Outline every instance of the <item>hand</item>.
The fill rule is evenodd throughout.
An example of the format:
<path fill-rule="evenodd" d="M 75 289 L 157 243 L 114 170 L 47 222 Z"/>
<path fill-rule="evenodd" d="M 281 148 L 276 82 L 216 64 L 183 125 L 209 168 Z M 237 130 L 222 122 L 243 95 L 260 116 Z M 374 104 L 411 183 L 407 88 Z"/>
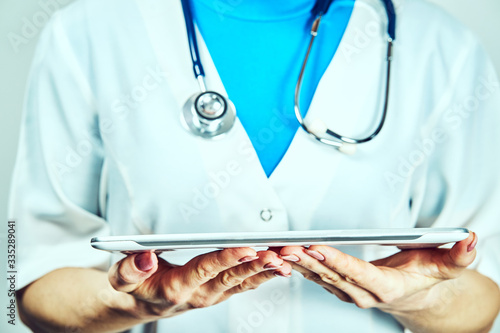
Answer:
<path fill-rule="evenodd" d="M 307 249 L 300 247 L 284 247 L 279 251 L 281 258 L 291 262 L 294 269 L 302 273 L 304 277 L 320 285 L 343 301 L 354 303 L 361 308 L 368 308 L 375 307 L 390 313 L 396 312 L 417 311 L 435 306 L 440 297 L 437 286 L 448 280 L 458 278 L 473 261 L 476 254 L 477 235 L 471 232 L 468 238 L 455 244 L 452 249 L 430 249 L 404 250 L 392 256 L 369 263 L 346 254 L 334 248 L 327 246 L 312 246 Z"/>
<path fill-rule="evenodd" d="M 109 280 L 114 289 L 133 295 L 136 301 L 133 316 L 139 316 L 147 321 L 173 316 L 195 308 L 201 308 L 213 305 L 223 301 L 235 294 L 256 288 L 261 284 L 277 276 L 291 277 L 291 265 L 280 259 L 276 253 L 271 251 L 262 251 L 257 253 L 251 248 L 236 248 L 213 252 L 196 257 L 183 266 L 173 265 L 158 257 L 152 252 L 130 255 L 113 265 L 109 272 Z"/>

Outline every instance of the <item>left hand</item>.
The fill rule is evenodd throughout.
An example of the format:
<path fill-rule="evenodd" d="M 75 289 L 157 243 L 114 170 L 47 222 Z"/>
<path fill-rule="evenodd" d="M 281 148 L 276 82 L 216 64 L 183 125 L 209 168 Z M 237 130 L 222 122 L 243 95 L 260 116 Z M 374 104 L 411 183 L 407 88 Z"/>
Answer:
<path fill-rule="evenodd" d="M 375 307 L 389 313 L 394 312 L 419 311 L 432 307 L 439 301 L 439 294 L 436 290 L 441 283 L 448 280 L 458 278 L 463 272 L 475 259 L 477 238 L 476 234 L 471 232 L 468 238 L 455 244 L 451 249 L 442 249 L 438 248 L 405 250 L 386 258 L 370 262 L 366 262 L 328 246 L 311 246 L 307 249 L 302 247 L 293 246 L 283 247 L 279 252 L 282 258 L 292 263 L 292 267 L 299 272 L 306 278 L 320 285 L 343 301 L 354 303 L 361 308 L 370 308 Z"/>

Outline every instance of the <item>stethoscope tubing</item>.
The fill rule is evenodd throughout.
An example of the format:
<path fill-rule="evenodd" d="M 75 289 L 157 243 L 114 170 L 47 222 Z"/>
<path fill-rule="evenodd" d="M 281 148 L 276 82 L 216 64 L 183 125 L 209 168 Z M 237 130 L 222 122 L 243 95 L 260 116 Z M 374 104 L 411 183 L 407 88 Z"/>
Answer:
<path fill-rule="evenodd" d="M 375 138 L 379 134 L 382 129 L 386 119 L 389 102 L 390 84 L 393 41 L 389 35 L 387 42 L 388 42 L 386 61 L 387 59 L 386 79 L 383 110 L 381 118 L 377 127 L 370 135 L 364 138 L 360 139 L 353 138 L 340 135 L 333 131 L 327 128 L 325 132 L 336 139 L 336 140 L 327 139 L 314 132 L 306 125 L 300 109 L 300 101 L 301 89 L 304 75 L 315 38 L 317 35 L 322 16 L 321 14 L 314 22 L 311 29 L 311 36 L 307 51 L 300 71 L 295 90 L 294 103 L 294 109 L 296 117 L 301 127 L 316 140 L 327 145 L 338 148 L 342 147 L 344 143 L 351 144 L 359 144 L 368 142 Z"/>
<path fill-rule="evenodd" d="M 393 43 L 396 37 L 396 16 L 394 6 L 392 0 L 382 0 L 386 10 L 388 22 L 387 29 L 387 59 L 386 79 L 383 110 L 381 118 L 377 127 L 369 136 L 359 139 L 340 135 L 333 131 L 322 125 L 320 132 L 312 130 L 305 123 L 300 107 L 300 95 L 305 71 L 316 35 L 317 36 L 320 23 L 323 16 L 328 10 L 333 0 L 318 0 L 312 10 L 312 12 L 315 18 L 311 30 L 311 36 L 305 57 L 304 58 L 295 89 L 294 102 L 294 111 L 297 119 L 301 127 L 316 140 L 329 146 L 332 146 L 346 153 L 352 153 L 356 150 L 350 149 L 356 145 L 368 142 L 374 139 L 381 131 L 385 123 L 389 103 L 390 87 L 391 67 L 393 51 Z M 181 0 L 182 7 L 184 14 L 189 46 L 190 54 L 193 66 L 193 71 L 200 88 L 201 94 L 208 94 L 205 84 L 204 78 L 205 74 L 199 53 L 193 17 L 189 0 Z M 188 124 L 189 129 L 195 134 L 207 138 L 212 138 L 224 133 L 232 128 L 236 112 L 232 103 L 221 95 L 217 94 L 224 99 L 230 107 L 229 120 L 231 124 L 221 122 L 221 126 L 212 133 L 208 133 L 208 129 L 198 128 L 196 119 L 188 119 L 194 115 L 203 116 L 199 111 L 193 112 L 194 105 L 192 100 L 194 96 L 187 101 L 182 113 L 184 117 L 184 122 Z M 329 139 L 322 136 L 322 134 L 327 134 L 334 139 Z"/>
<path fill-rule="evenodd" d="M 192 61 L 193 67 L 193 71 L 196 79 L 199 80 L 199 76 L 204 77 L 205 73 L 203 67 L 199 53 L 199 51 L 194 24 L 194 20 L 192 16 L 192 12 L 191 7 L 189 0 L 181 0 L 185 21 L 189 45 L 190 54 Z"/>

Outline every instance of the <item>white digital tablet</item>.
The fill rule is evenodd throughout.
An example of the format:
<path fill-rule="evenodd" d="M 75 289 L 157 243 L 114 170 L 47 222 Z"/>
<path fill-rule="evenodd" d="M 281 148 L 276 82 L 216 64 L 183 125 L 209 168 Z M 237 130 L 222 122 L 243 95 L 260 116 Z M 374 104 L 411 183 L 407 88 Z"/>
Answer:
<path fill-rule="evenodd" d="M 335 246 L 344 245 L 380 245 L 397 246 L 401 248 L 415 248 L 436 247 L 446 244 L 460 241 L 468 237 L 469 231 L 464 228 L 413 228 L 407 229 L 397 228 L 395 229 L 368 229 L 334 230 L 289 231 L 267 232 L 210 233 L 174 234 L 167 234 L 96 237 L 91 239 L 91 246 L 100 250 L 128 253 L 154 250 L 158 252 L 185 249 L 206 249 L 210 248 L 217 249 L 243 247 L 271 247 L 294 246 L 327 245 Z"/>

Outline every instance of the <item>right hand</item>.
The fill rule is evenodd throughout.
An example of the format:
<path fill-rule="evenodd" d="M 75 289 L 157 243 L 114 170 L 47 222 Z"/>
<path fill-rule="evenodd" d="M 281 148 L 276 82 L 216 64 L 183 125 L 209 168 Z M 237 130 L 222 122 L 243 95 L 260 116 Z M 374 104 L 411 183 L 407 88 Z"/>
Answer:
<path fill-rule="evenodd" d="M 291 277 L 291 265 L 281 259 L 274 251 L 263 251 L 257 252 L 250 248 L 234 248 L 212 252 L 195 257 L 183 266 L 172 265 L 152 252 L 147 252 L 129 255 L 111 267 L 108 274 L 110 283 L 115 290 L 131 294 L 136 301 L 133 315 L 147 321 L 174 316 L 192 309 L 210 306 L 223 301 L 235 294 L 256 288 L 261 284 L 277 276 Z"/>

